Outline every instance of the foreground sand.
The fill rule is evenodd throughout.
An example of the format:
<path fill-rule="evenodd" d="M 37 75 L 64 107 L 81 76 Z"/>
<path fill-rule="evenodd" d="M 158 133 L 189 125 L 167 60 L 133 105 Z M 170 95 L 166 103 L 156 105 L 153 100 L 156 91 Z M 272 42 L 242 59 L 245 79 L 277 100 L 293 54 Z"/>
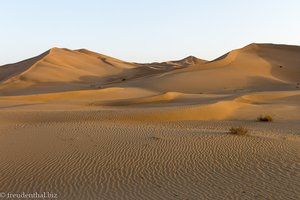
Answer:
<path fill-rule="evenodd" d="M 1 127 L 0 161 L 2 191 L 24 192 L 49 191 L 59 194 L 60 199 L 229 199 L 297 199 L 300 194 L 300 138 L 298 134 L 300 130 L 297 122 L 275 123 L 271 125 L 259 124 L 255 122 L 198 122 L 159 124 L 131 124 L 102 121 L 100 117 L 95 114 L 90 116 L 91 120 L 83 121 L 45 122 L 41 121 L 29 124 L 20 122 L 10 126 Z M 248 127 L 252 130 L 250 136 L 233 136 L 227 134 L 228 128 L 233 126 L 242 125 Z M 78 116 L 82 113 L 72 113 Z"/>
<path fill-rule="evenodd" d="M 0 126 L 1 130 L 0 139 L 0 167 L 1 187 L 2 191 L 24 192 L 36 192 L 50 191 L 58 194 L 60 199 L 194 199 L 297 199 L 300 195 L 300 128 L 298 119 L 279 119 L 272 123 L 261 123 L 254 120 L 188 121 L 159 122 L 141 118 L 140 113 L 147 112 L 147 108 L 122 106 L 114 107 L 85 107 L 76 105 L 42 104 L 26 104 L 17 106 L 10 105 L 0 111 Z M 249 136 L 237 136 L 228 134 L 228 129 L 233 126 L 240 126 L 247 127 L 250 131 Z M 159 106 L 160 110 L 167 109 Z"/>

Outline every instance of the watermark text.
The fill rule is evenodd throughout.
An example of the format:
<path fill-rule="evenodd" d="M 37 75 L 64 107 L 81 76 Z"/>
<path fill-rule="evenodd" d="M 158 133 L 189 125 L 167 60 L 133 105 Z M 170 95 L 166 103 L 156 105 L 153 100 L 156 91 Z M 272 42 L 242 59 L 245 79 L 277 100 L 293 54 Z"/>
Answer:
<path fill-rule="evenodd" d="M 0 200 L 1 198 L 4 199 L 58 199 L 58 194 L 51 192 L 36 192 L 30 193 L 22 192 L 18 193 L 10 192 L 0 192 Z"/>

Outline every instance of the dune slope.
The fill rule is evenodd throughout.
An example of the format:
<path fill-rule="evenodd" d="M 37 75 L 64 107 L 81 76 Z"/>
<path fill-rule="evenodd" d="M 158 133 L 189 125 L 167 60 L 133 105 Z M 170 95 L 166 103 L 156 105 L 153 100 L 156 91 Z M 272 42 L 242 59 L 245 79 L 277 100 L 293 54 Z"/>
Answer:
<path fill-rule="evenodd" d="M 187 93 L 224 93 L 233 92 L 241 90 L 276 90 L 295 89 L 299 83 L 300 71 L 300 62 L 299 58 L 300 52 L 300 47 L 266 44 L 252 44 L 243 48 L 230 52 L 219 58 L 213 61 L 187 68 L 169 72 L 145 79 L 135 80 L 131 82 L 127 82 L 124 86 L 129 86 L 138 85 L 142 87 L 163 92 L 173 91 Z"/>
<path fill-rule="evenodd" d="M 146 64 L 141 64 L 125 62 L 120 60 L 84 49 L 75 50 L 73 51 L 68 49 L 54 48 L 39 56 L 19 63 L 7 65 L 0 67 L 0 81 L 2 81 L 0 88 L 0 94 L 5 95 L 14 95 L 40 93 L 55 92 L 86 89 L 101 88 L 106 84 L 113 83 L 118 83 L 127 80 L 164 72 L 197 64 L 205 61 L 203 61 L 194 57 L 189 57 L 179 61 L 173 61 L 164 63 Z"/>

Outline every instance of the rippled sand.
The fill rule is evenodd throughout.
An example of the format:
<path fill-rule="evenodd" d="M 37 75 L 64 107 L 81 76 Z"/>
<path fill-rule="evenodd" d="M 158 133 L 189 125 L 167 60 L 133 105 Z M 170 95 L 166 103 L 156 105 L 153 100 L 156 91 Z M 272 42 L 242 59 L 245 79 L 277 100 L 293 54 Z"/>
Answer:
<path fill-rule="evenodd" d="M 297 199 L 300 195 L 300 129 L 296 121 L 280 122 L 269 124 L 245 121 L 236 122 L 232 121 L 200 121 L 165 123 L 139 123 L 108 120 L 105 111 L 100 112 L 85 112 L 76 111 L 62 113 L 64 120 L 56 121 L 55 115 L 60 114 L 54 112 L 44 113 L 35 119 L 35 113 L 27 112 L 15 113 L 13 117 L 18 120 L 12 121 L 8 113 L 7 123 L 1 123 L 0 158 L 0 164 L 1 190 L 6 191 L 22 192 L 49 191 L 57 193 L 61 199 L 235 199 Z M 240 125 L 250 128 L 249 136 L 237 136 L 228 134 L 228 128 Z M 80 116 L 83 120 L 73 120 Z M 0 117 L 5 117 L 3 112 Z"/>

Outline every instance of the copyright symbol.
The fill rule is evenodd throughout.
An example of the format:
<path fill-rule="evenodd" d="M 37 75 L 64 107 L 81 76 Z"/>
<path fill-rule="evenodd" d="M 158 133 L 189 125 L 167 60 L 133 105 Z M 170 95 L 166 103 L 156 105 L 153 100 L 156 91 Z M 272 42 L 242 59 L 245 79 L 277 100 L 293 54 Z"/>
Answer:
<path fill-rule="evenodd" d="M 0 193 L 0 198 L 5 198 L 6 196 L 7 195 L 3 192 Z"/>

